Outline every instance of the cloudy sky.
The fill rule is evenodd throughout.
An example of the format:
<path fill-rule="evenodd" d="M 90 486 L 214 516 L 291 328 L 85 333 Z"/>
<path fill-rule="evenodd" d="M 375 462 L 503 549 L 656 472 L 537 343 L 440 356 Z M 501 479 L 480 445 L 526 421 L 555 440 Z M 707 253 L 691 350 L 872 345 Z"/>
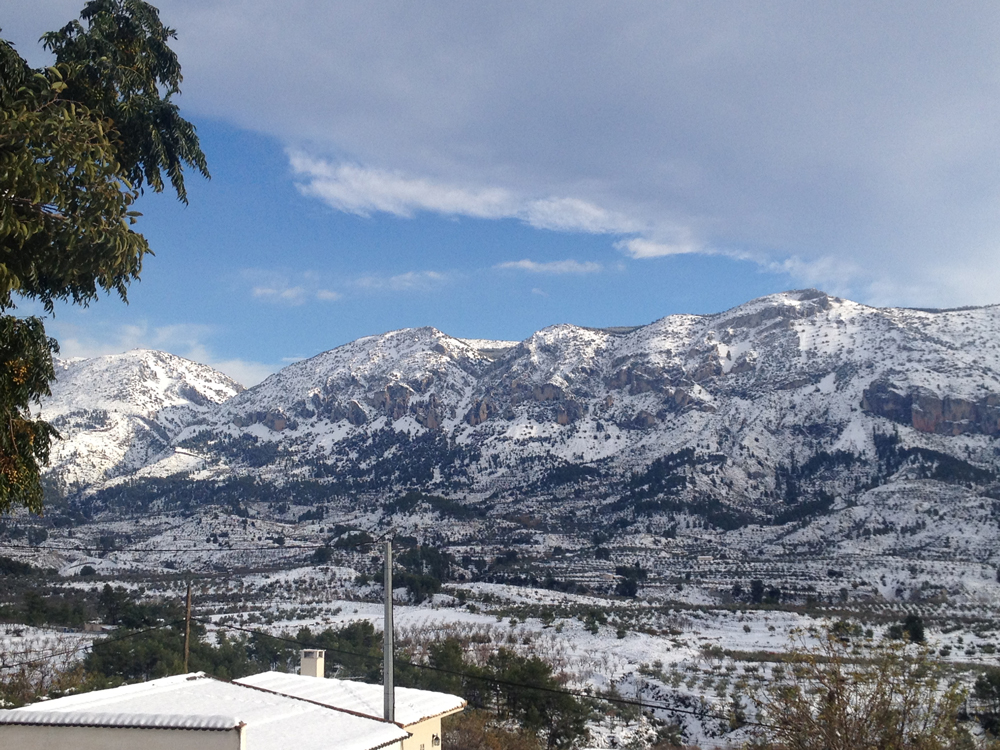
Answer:
<path fill-rule="evenodd" d="M 160 15 L 179 33 L 175 45 L 185 73 L 181 109 L 197 125 L 214 179 L 191 180 L 189 208 L 165 196 L 146 197 L 140 227 L 155 249 L 126 307 L 109 298 L 85 310 L 61 308 L 50 325 L 70 357 L 152 346 L 211 363 L 249 384 L 285 364 L 365 335 L 407 326 L 433 325 L 455 336 L 516 339 L 559 321 L 595 326 L 644 323 L 674 312 L 712 313 L 776 290 L 813 286 L 869 304 L 937 307 L 1000 303 L 1000 3 L 752 2 L 323 2 L 299 0 L 159 0 Z M 83 0 L 12 0 L 0 13 L 3 35 L 36 65 L 47 61 L 35 40 L 75 16 Z"/>

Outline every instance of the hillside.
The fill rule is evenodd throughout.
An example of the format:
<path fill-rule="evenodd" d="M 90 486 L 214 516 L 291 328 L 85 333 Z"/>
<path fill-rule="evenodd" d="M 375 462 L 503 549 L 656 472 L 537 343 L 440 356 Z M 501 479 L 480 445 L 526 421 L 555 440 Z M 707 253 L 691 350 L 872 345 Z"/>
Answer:
<path fill-rule="evenodd" d="M 57 360 L 52 395 L 43 403 L 42 416 L 58 429 L 62 439 L 54 442 L 49 470 L 50 477 L 70 491 L 91 487 L 109 479 L 136 471 L 161 455 L 184 428 L 204 419 L 213 407 L 231 398 L 244 389 L 238 383 L 206 366 L 167 353 L 147 350 L 134 350 L 123 354 L 103 356 L 91 359 Z"/>
<path fill-rule="evenodd" d="M 277 518 L 360 518 L 415 529 L 432 524 L 443 539 L 486 533 L 510 543 L 536 538 L 537 529 L 586 539 L 594 531 L 686 538 L 690 553 L 722 541 L 712 534 L 732 533 L 727 543 L 769 555 L 842 550 L 920 550 L 926 556 L 953 554 L 956 534 L 969 544 L 965 557 L 984 561 L 994 553 L 982 539 L 996 532 L 1000 417 L 1000 307 L 933 311 L 873 308 L 810 290 L 771 295 L 712 316 L 676 315 L 636 328 L 591 329 L 568 325 L 551 326 L 518 343 L 458 339 L 429 327 L 369 336 L 289 366 L 247 391 L 204 367 L 154 352 L 140 352 L 66 365 L 45 413 L 68 435 L 50 471 L 88 515 L 126 516 L 153 507 L 190 513 L 207 504 Z M 396 498 L 413 489 L 440 500 L 399 505 Z M 954 528 L 937 526 L 950 506 Z"/>

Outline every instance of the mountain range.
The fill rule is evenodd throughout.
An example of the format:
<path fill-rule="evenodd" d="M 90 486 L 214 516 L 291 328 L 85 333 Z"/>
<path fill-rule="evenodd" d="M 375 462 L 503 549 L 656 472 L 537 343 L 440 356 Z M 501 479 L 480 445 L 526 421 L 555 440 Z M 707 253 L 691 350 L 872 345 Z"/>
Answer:
<path fill-rule="evenodd" d="M 271 493 L 378 505 L 413 489 L 487 512 L 562 513 L 569 518 L 635 523 L 641 518 L 660 528 L 681 514 L 727 530 L 753 523 L 789 523 L 848 509 L 867 493 L 968 494 L 992 503 L 1000 461 L 1000 307 L 941 310 L 874 308 L 810 289 L 770 295 L 714 315 L 672 315 L 643 326 L 596 329 L 569 325 L 550 326 L 519 342 L 460 339 L 432 328 L 407 329 L 366 337 L 290 365 L 249 390 L 208 367 L 162 352 L 135 350 L 124 354 L 60 362 L 53 392 L 41 411 L 64 436 L 54 450 L 47 482 L 65 497 L 83 499 L 91 506 L 174 497 L 180 487 L 210 501 L 215 489 L 240 481 Z"/>

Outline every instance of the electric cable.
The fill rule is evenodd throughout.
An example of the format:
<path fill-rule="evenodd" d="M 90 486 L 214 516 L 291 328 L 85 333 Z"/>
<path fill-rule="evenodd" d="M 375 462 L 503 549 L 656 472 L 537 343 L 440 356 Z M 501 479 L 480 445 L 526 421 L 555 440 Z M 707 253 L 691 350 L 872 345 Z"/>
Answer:
<path fill-rule="evenodd" d="M 724 721 L 730 721 L 731 717 L 723 716 L 711 713 L 679 708 L 649 701 L 639 701 L 572 690 L 529 685 L 476 674 L 418 663 L 394 657 L 394 663 L 415 668 L 458 676 L 477 681 L 549 693 L 560 694 L 587 699 L 595 699 L 625 705 L 656 709 Z M 370 661 L 383 659 L 380 655 L 358 653 L 314 643 L 306 643 L 289 637 L 275 635 L 258 630 L 230 624 L 222 624 L 203 617 L 191 619 L 222 629 L 234 630 L 293 644 L 301 648 L 312 648 L 351 656 Z M 748 720 L 744 720 L 744 724 L 774 729 L 774 726 Z"/>

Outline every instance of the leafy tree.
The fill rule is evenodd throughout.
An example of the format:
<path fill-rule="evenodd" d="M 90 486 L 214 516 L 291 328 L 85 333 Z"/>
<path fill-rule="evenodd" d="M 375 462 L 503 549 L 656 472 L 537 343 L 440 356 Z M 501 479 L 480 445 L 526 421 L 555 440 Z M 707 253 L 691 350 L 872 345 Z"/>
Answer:
<path fill-rule="evenodd" d="M 5 556 L 0 556 L 0 575 L 5 576 L 9 575 L 16 576 L 29 575 L 33 569 L 31 565 Z"/>
<path fill-rule="evenodd" d="M 975 697 L 981 704 L 979 712 L 979 719 L 984 729 L 994 736 L 1000 734 L 1000 669 L 994 667 L 979 675 L 974 685 L 973 692 Z"/>
<path fill-rule="evenodd" d="M 120 617 L 130 602 L 130 597 L 126 589 L 120 586 L 114 588 L 109 584 L 105 584 L 98 599 L 98 609 L 106 623 L 112 625 L 118 625 Z"/>
<path fill-rule="evenodd" d="M 55 54 L 55 65 L 32 70 L 10 43 L 0 39 L 0 364 L 0 513 L 19 505 L 39 513 L 43 504 L 39 468 L 47 462 L 54 428 L 30 414 L 31 405 L 47 395 L 54 373 L 51 356 L 59 350 L 37 317 L 19 318 L 7 313 L 16 307 L 15 298 L 38 300 L 51 314 L 57 301 L 86 305 L 104 292 L 115 292 L 125 301 L 128 285 L 139 276 L 144 256 L 151 251 L 145 238 L 131 228 L 140 214 L 131 207 L 146 186 L 157 192 L 165 188 L 164 174 L 181 201 L 187 200 L 183 177 L 185 164 L 208 177 L 207 166 L 193 126 L 182 118 L 173 100 L 182 79 L 177 59 L 167 43 L 176 33 L 161 23 L 157 9 L 142 0 L 92 0 L 85 5 L 79 19 L 43 37 L 44 46 Z"/>
<path fill-rule="evenodd" d="M 530 731 L 545 731 L 548 748 L 567 748 L 587 735 L 586 723 L 591 711 L 579 700 L 566 692 L 548 692 L 560 689 L 562 685 L 553 673 L 552 665 L 537 657 L 525 657 L 502 648 L 488 659 L 489 673 L 499 682 L 493 684 L 495 710 L 500 716 L 515 720 L 519 726 Z"/>
<path fill-rule="evenodd" d="M 887 630 L 887 637 L 898 640 L 905 637 L 910 641 L 914 643 L 923 643 L 925 639 L 923 619 L 913 614 L 909 614 L 901 624 L 897 624 L 890 626 Z"/>
<path fill-rule="evenodd" d="M 440 591 L 442 581 L 448 580 L 454 560 L 452 556 L 428 545 L 421 545 L 405 551 L 396 558 L 396 563 L 403 570 L 394 577 L 394 583 L 405 587 L 415 603 L 419 603 Z"/>
<path fill-rule="evenodd" d="M 615 588 L 615 593 L 620 596 L 633 598 L 637 596 L 639 588 L 639 585 L 637 579 L 629 577 L 625 577 L 618 581 Z"/>
<path fill-rule="evenodd" d="M 639 562 L 637 560 L 633 566 L 616 566 L 616 575 L 621 577 L 616 586 L 615 593 L 621 596 L 628 597 L 633 597 L 637 596 L 639 588 L 639 581 L 647 579 L 647 571 L 643 570 Z"/>
<path fill-rule="evenodd" d="M 922 620 L 918 615 L 910 614 L 904 619 L 903 627 L 908 636 L 910 641 L 914 643 L 923 643 L 925 639 L 924 628 L 924 624 Z"/>

